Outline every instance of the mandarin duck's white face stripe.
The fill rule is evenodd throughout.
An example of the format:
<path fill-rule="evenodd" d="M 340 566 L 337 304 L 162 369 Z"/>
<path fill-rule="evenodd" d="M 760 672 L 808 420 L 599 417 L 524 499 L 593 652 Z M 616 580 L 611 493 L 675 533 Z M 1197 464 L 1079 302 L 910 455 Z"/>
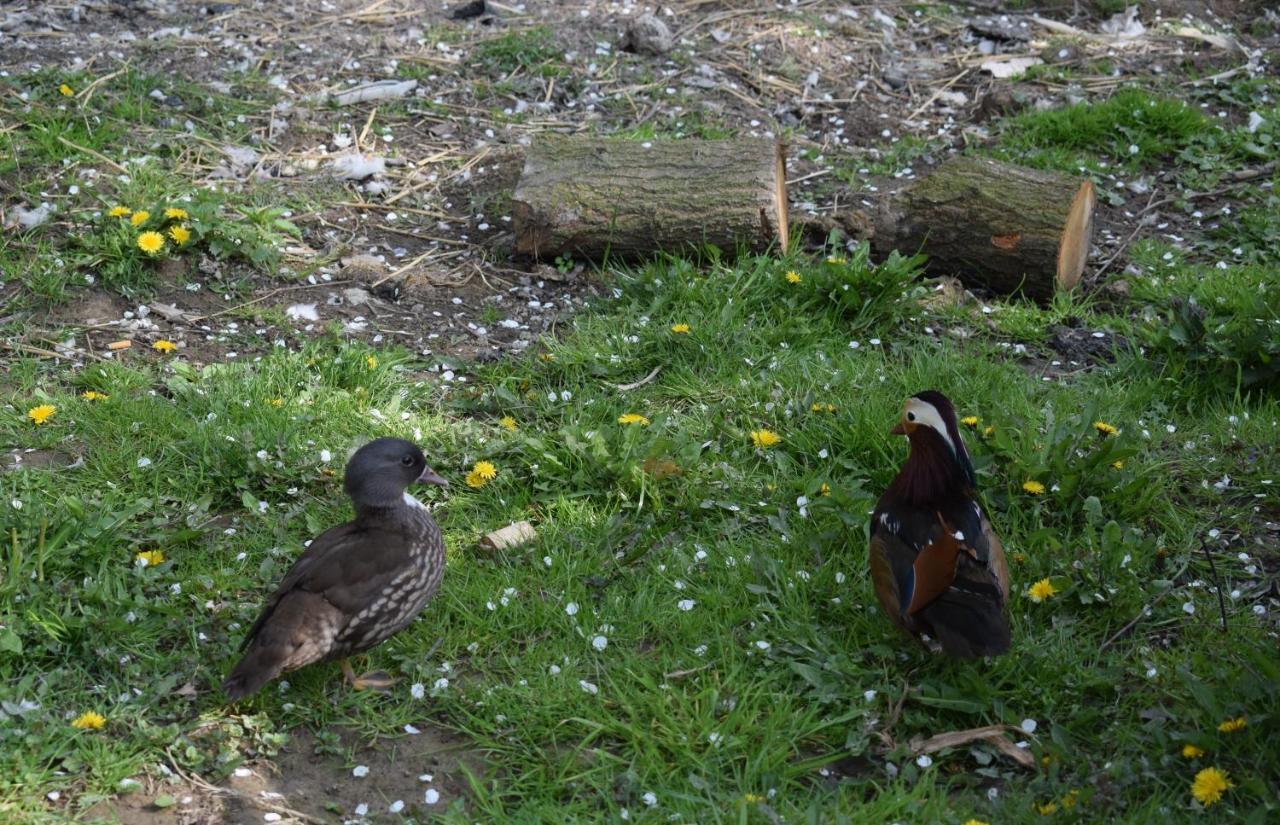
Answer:
<path fill-rule="evenodd" d="M 926 401 L 913 397 L 908 399 L 905 405 L 903 415 L 908 427 L 912 425 L 929 427 L 937 432 L 952 450 L 953 454 L 958 454 L 957 446 L 952 440 L 945 423 L 936 407 Z"/>

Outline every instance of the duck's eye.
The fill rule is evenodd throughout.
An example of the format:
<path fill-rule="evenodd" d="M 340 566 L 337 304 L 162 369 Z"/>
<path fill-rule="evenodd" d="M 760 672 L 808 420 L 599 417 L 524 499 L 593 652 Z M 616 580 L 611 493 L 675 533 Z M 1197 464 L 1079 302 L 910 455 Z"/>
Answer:
<path fill-rule="evenodd" d="M 916 418 L 913 412 L 908 412 L 906 418 L 907 416 L 908 421 L 910 421 L 915 422 Z"/>
<path fill-rule="evenodd" d="M 406 454 L 401 458 L 401 464 L 407 467 L 412 465 L 414 463 L 414 459 L 412 455 Z"/>

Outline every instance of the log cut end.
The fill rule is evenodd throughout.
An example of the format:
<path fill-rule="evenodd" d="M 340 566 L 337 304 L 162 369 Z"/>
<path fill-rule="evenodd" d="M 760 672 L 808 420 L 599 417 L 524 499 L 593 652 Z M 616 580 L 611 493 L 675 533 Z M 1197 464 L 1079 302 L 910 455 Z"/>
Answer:
<path fill-rule="evenodd" d="M 786 185 L 786 153 L 784 144 L 780 142 L 775 145 L 775 172 L 773 192 L 774 209 L 778 224 L 774 233 L 782 253 L 787 253 L 789 244 L 789 206 Z"/>
<path fill-rule="evenodd" d="M 1070 290 L 1078 283 L 1086 265 L 1093 233 L 1093 219 L 1096 200 L 1093 183 L 1089 181 L 1084 181 L 1073 198 L 1060 240 L 1057 261 L 1056 280 L 1059 290 Z"/>

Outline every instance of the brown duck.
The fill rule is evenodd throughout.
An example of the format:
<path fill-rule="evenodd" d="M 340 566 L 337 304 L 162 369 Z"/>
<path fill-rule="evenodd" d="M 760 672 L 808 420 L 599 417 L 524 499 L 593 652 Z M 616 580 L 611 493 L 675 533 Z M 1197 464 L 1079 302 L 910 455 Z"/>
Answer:
<path fill-rule="evenodd" d="M 915 636 L 934 638 L 946 654 L 964 659 L 1006 653 L 1010 644 L 1010 627 L 1004 610 L 1010 586 L 1003 548 L 976 499 L 974 470 L 958 429 L 953 404 L 938 391 L 919 392 L 906 401 L 901 420 L 890 432 L 907 436 L 911 445 L 907 462 L 879 500 L 871 521 L 870 562 L 874 590 L 885 612 L 898 627 Z"/>
<path fill-rule="evenodd" d="M 394 680 L 382 671 L 356 676 L 346 658 L 376 645 L 408 626 L 438 589 L 446 560 L 441 532 L 428 510 L 405 490 L 413 483 L 448 484 L 428 466 L 423 453 L 409 441 L 383 437 L 361 447 L 347 463 L 343 487 L 354 504 L 355 520 L 328 530 L 317 537 L 291 567 L 240 645 L 246 653 L 221 686 L 232 702 L 252 694 L 277 676 L 313 663 L 340 659 L 344 677 L 357 689 L 386 689 Z"/>

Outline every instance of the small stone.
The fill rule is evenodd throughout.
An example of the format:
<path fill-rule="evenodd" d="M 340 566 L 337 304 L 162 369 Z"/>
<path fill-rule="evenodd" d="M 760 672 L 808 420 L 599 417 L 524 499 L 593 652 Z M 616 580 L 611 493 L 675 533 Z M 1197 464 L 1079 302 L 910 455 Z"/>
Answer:
<path fill-rule="evenodd" d="M 664 22 L 651 13 L 646 13 L 634 18 L 628 25 L 621 40 L 621 48 L 626 51 L 653 56 L 660 56 L 670 51 L 674 44 L 674 39 L 670 30 Z"/>

